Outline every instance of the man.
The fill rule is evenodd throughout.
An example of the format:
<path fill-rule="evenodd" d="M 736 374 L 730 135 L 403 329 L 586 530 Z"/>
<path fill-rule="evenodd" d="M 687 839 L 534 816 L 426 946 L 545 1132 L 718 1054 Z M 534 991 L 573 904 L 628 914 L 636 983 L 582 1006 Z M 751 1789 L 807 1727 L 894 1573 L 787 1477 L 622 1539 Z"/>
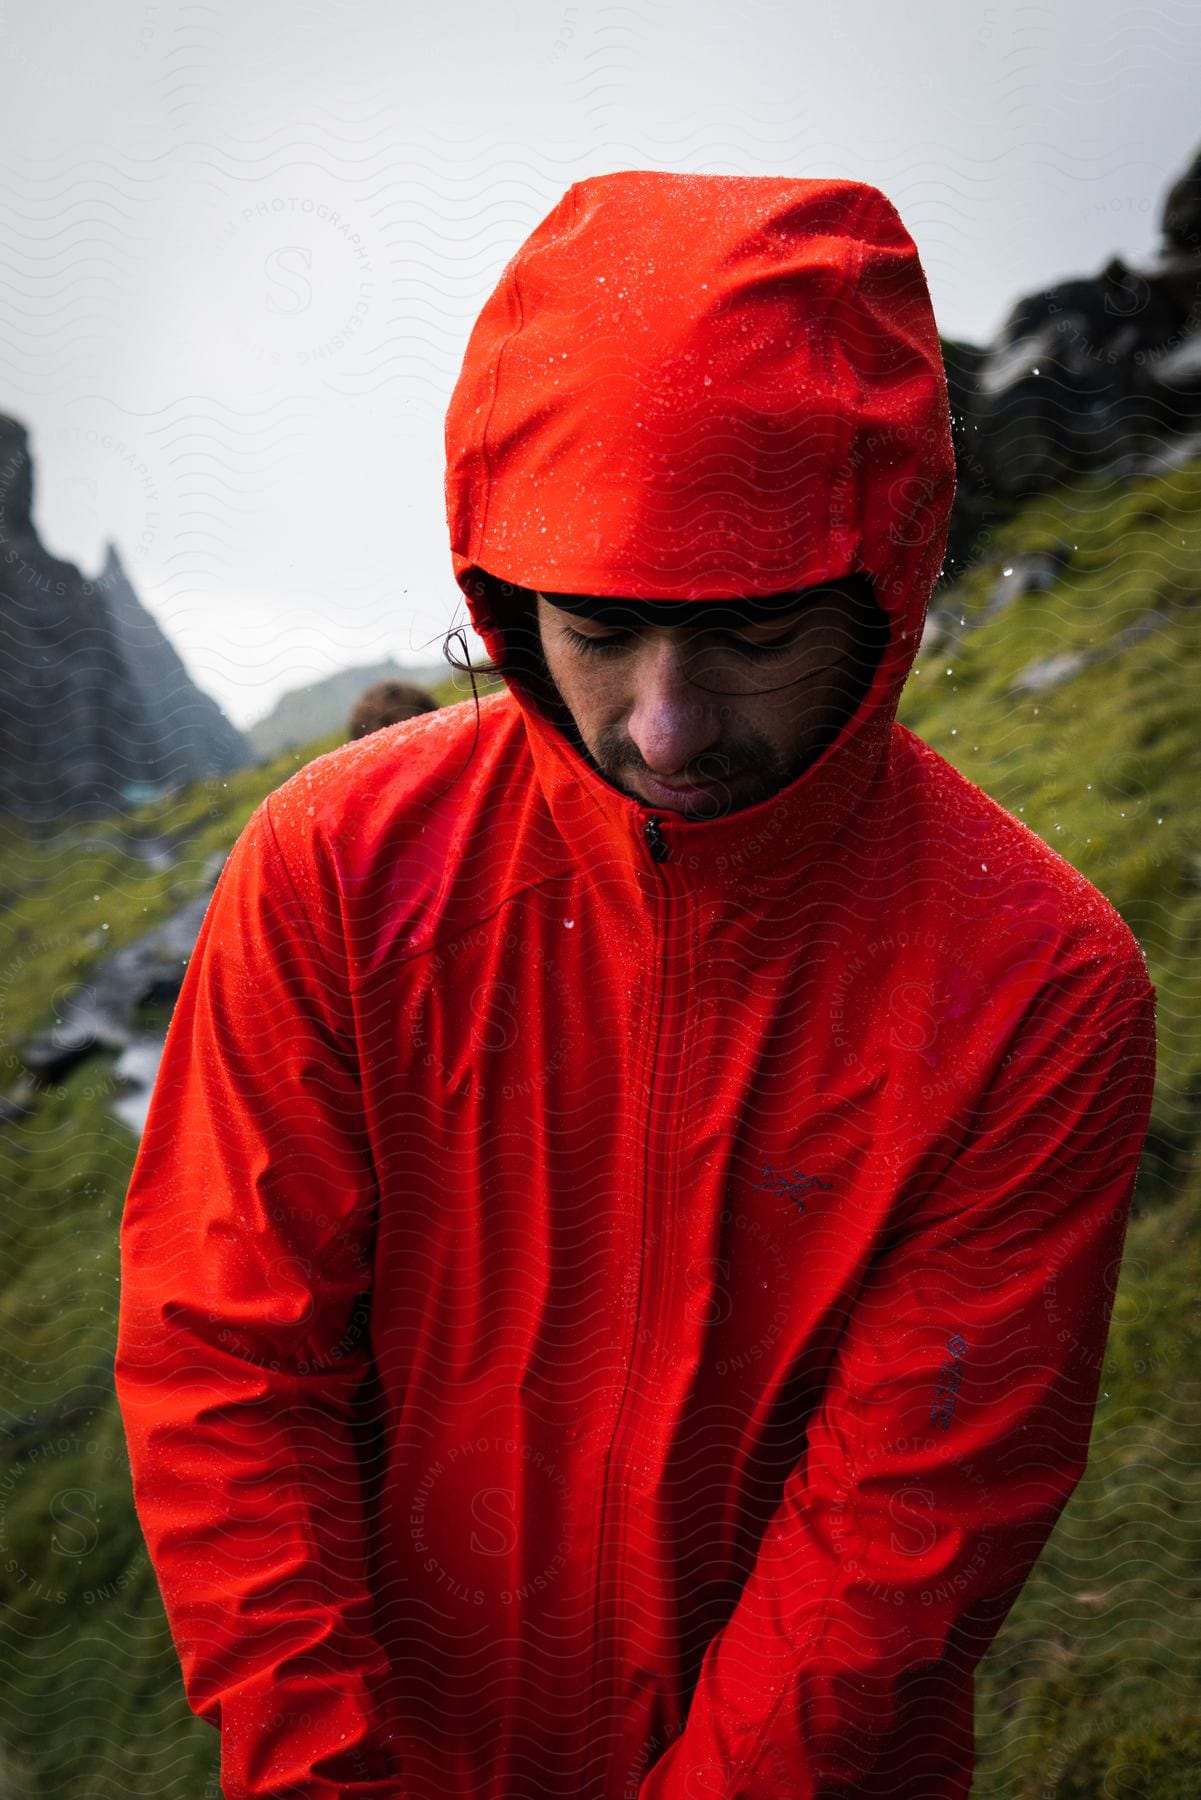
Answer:
<path fill-rule="evenodd" d="M 452 566 L 505 689 L 348 745 L 301 770 L 260 805 L 228 859 L 181 991 L 125 1211 L 117 1378 L 139 1507 L 194 1710 L 220 1728 L 226 1798 L 777 1800 L 781 1795 L 963 1800 L 972 1781 L 972 1676 L 1084 1468 L 1108 1320 L 1153 1077 L 1153 994 L 1136 941 L 1108 903 L 1058 856 L 894 720 L 944 549 L 954 474 L 940 347 L 916 248 L 884 195 L 856 182 L 623 171 L 574 183 L 515 255 L 475 324 L 446 420 Z"/>

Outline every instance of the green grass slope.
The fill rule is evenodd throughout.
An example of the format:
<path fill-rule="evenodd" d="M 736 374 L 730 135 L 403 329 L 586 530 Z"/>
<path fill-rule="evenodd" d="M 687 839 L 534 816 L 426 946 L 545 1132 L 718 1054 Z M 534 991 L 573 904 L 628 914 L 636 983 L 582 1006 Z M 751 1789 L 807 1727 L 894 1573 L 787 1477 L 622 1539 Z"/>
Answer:
<path fill-rule="evenodd" d="M 1201 656 L 1201 464 L 1133 484 L 1082 486 L 1031 502 L 998 534 L 987 559 L 935 603 L 953 622 L 949 635 L 922 655 L 902 703 L 902 720 L 1053 845 L 1113 899 L 1143 943 L 1159 994 L 1161 1056 L 1152 1129 L 1136 1198 L 1088 1471 L 980 1673 L 976 1800 L 1176 1800 L 1201 1793 L 1201 1458 L 1201 1249 L 1198 1244 L 1201 966 L 1201 821 L 1194 687 Z M 109 1112 L 114 1057 L 97 1054 L 45 1091 L 29 1118 L 0 1129 L 6 1201 L 0 1223 L 0 1662 L 0 1799 L 217 1800 L 217 1734 L 188 1712 L 156 1585 L 138 1532 L 110 1373 L 118 1293 L 117 1227 L 136 1142 Z M 0 1091 L 16 1077 L 12 1043 L 53 1021 L 55 1003 L 103 954 L 170 914 L 197 889 L 212 854 L 229 848 L 256 804 L 299 765 L 339 743 L 336 735 L 258 769 L 200 785 L 134 815 L 139 831 L 174 842 L 178 861 L 163 873 L 128 855 L 115 828 L 73 826 L 39 840 L 0 831 Z M 1013 555 L 1055 543 L 1074 546 L 1058 586 L 981 623 L 990 588 Z M 1095 659 L 1057 688 L 1015 696 L 1009 685 L 1030 663 L 1076 651 Z M 1154 611 L 1164 615 L 1144 637 L 1118 636 Z M 470 692 L 460 675 L 439 693 L 445 703 Z"/>
<path fill-rule="evenodd" d="M 1196 724 L 1197 671 L 1201 668 L 1201 462 L 1169 474 L 1120 485 L 1088 484 L 1038 498 L 998 534 L 989 557 L 935 603 L 952 620 L 950 633 L 922 654 L 902 700 L 901 719 L 1072 862 L 1114 902 L 1142 943 L 1158 994 L 1159 1064 L 1151 1131 L 1140 1172 L 1087 1472 L 981 1670 L 978 1685 L 978 1800 L 1080 1800 L 1086 1796 L 1165 1800 L 1201 1795 L 1201 1456 L 1201 1173 L 1197 1158 L 1201 1080 L 1201 743 Z M 1024 596 L 990 622 L 983 621 L 988 594 L 1014 556 L 1056 544 L 1071 546 L 1071 560 L 1054 589 Z M 1047 692 L 1013 693 L 1010 684 L 1030 665 L 1073 652 L 1092 660 Z M 1163 616 L 1143 637 L 1130 630 L 1154 612 Z"/>

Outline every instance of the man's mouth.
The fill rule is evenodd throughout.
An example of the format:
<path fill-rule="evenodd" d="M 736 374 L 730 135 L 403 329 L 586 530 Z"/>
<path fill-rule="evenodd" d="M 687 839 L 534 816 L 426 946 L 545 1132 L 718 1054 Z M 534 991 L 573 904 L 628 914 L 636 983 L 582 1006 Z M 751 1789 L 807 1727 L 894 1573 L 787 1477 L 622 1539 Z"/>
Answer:
<path fill-rule="evenodd" d="M 707 783 L 674 784 L 662 782 L 646 771 L 638 776 L 639 784 L 654 803 L 681 810 L 691 807 L 701 807 L 707 811 L 729 799 L 731 780 Z"/>

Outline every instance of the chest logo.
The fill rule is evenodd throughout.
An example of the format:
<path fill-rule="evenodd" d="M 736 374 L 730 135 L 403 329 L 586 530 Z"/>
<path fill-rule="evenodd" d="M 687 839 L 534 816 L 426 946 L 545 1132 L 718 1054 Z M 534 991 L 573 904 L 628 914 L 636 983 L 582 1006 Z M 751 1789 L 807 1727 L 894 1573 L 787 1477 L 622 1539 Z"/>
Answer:
<path fill-rule="evenodd" d="M 785 1171 L 768 1164 L 763 1166 L 760 1180 L 754 1184 L 756 1190 L 776 1193 L 792 1201 L 799 1212 L 805 1211 L 805 1197 L 813 1193 L 831 1190 L 832 1183 L 816 1175 L 809 1175 L 794 1166 Z"/>

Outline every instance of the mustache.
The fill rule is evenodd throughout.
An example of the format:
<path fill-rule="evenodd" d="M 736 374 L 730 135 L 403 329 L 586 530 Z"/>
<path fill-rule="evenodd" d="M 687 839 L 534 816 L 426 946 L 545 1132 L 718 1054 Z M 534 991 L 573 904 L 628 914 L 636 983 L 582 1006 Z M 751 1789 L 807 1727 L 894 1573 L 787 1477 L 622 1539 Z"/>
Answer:
<path fill-rule="evenodd" d="M 686 770 L 674 775 L 672 785 L 711 785 L 731 782 L 753 770 L 764 772 L 780 760 L 773 747 L 765 739 L 756 744 L 742 743 L 728 751 L 714 747 L 706 749 Z M 627 771 L 640 775 L 653 775 L 634 743 L 623 731 L 615 730 L 602 733 L 597 743 L 597 759 L 607 771 L 614 774 Z"/>

